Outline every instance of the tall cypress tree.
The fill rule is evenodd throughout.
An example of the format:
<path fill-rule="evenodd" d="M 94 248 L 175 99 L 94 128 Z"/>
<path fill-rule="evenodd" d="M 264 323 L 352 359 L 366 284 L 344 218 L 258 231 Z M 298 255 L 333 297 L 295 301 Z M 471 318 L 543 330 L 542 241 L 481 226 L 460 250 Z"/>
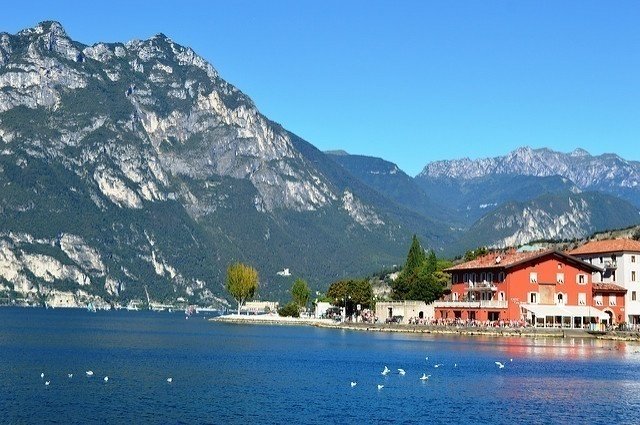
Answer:
<path fill-rule="evenodd" d="M 426 260 L 426 255 L 416 235 L 414 234 L 410 248 L 408 253 L 407 258 L 403 271 L 403 273 L 408 274 L 412 274 L 416 272 L 423 264 Z"/>

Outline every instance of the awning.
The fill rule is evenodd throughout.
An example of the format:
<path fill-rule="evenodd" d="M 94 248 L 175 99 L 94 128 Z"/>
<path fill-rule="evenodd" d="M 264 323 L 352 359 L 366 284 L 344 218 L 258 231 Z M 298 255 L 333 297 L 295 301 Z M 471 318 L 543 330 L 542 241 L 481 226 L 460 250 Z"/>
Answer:
<path fill-rule="evenodd" d="M 569 317 L 594 317 L 605 320 L 609 319 L 609 315 L 606 313 L 594 307 L 588 306 L 578 306 L 556 305 L 524 304 L 519 305 L 538 317 L 552 317 L 556 316 Z"/>

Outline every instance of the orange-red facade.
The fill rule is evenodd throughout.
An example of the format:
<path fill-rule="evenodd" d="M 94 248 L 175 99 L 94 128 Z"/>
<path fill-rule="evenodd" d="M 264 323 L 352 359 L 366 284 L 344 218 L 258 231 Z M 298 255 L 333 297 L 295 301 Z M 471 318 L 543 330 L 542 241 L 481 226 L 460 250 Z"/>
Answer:
<path fill-rule="evenodd" d="M 610 311 L 611 321 L 615 322 L 623 316 L 625 290 L 621 288 L 594 288 L 592 281 L 592 274 L 600 269 L 571 256 L 555 251 L 524 253 L 511 251 L 499 254 L 490 254 L 475 260 L 452 267 L 446 271 L 451 274 L 451 294 L 441 301 L 435 303 L 435 319 L 454 319 L 498 322 L 526 321 L 526 315 L 521 305 L 591 306 L 605 312 Z"/>

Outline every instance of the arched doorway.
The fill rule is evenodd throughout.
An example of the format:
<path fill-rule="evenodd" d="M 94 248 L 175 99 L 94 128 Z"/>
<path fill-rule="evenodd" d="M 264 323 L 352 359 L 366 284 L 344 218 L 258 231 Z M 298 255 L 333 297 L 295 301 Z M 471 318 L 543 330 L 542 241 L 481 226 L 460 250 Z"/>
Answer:
<path fill-rule="evenodd" d="M 607 309 L 603 311 L 609 316 L 609 319 L 607 319 L 607 323 L 608 325 L 612 325 L 615 324 L 615 316 L 613 312 L 611 310 Z"/>

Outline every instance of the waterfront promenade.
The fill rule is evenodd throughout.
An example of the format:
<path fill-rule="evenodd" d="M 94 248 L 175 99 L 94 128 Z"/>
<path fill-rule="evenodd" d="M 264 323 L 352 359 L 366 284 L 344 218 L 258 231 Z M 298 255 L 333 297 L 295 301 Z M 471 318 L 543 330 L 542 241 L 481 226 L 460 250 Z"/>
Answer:
<path fill-rule="evenodd" d="M 522 337 L 533 338 L 591 338 L 627 341 L 640 341 L 640 331 L 611 331 L 595 334 L 582 329 L 530 327 L 508 327 L 449 325 L 432 325 L 368 323 L 344 322 L 338 322 L 328 319 L 282 317 L 275 315 L 227 315 L 209 319 L 213 321 L 232 323 L 282 325 L 306 325 L 337 329 L 343 329 L 368 332 L 390 332 L 413 333 L 456 336 Z"/>

